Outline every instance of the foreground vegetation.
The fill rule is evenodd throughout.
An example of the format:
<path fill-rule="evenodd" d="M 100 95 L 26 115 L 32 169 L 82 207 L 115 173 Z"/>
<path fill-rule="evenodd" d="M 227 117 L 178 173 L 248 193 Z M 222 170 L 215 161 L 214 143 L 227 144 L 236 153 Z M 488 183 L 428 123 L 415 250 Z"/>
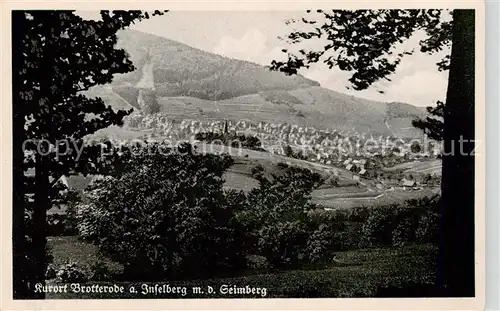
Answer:
<path fill-rule="evenodd" d="M 183 145 L 177 150 L 169 150 L 154 142 L 146 152 L 137 152 L 136 146 L 124 151 L 108 176 L 94 180 L 77 203 L 69 206 L 68 217 L 63 223 L 72 224 L 79 236 L 68 240 L 53 237 L 51 242 L 54 261 L 47 271 L 47 279 L 57 283 L 113 282 L 163 282 L 167 280 L 176 284 L 210 283 L 253 284 L 269 287 L 275 297 L 332 297 L 381 295 L 380 290 L 413 284 L 428 285 L 433 283 L 436 266 L 436 244 L 438 240 L 438 197 L 407 201 L 398 204 L 326 211 L 311 201 L 312 191 L 320 186 L 324 180 L 320 175 L 308 169 L 279 164 L 277 170 L 269 173 L 262 165 L 253 168 L 252 175 L 259 186 L 247 192 L 224 189 L 224 174 L 235 162 L 229 155 L 197 154 L 190 144 Z M 279 278 L 280 282 L 270 280 Z"/>
<path fill-rule="evenodd" d="M 331 260 L 325 264 L 304 266 L 300 269 L 280 271 L 281 272 L 255 274 L 256 272 L 246 271 L 246 275 L 237 277 L 184 281 L 173 281 L 167 280 L 163 281 L 171 286 L 202 287 L 211 286 L 215 288 L 223 284 L 228 284 L 242 286 L 265 287 L 267 291 L 266 298 L 295 297 L 362 297 L 423 295 L 422 288 L 431 288 L 435 280 L 435 276 L 437 257 L 437 247 L 431 244 L 425 244 L 402 247 L 363 249 L 338 252 L 335 257 L 336 261 Z M 122 266 L 101 256 L 96 246 L 78 240 L 77 237 L 54 237 L 49 239 L 49 245 L 52 250 L 54 258 L 54 265 L 59 266 L 69 262 L 77 262 L 89 276 L 93 274 L 91 267 L 101 260 L 111 273 L 120 273 Z M 138 297 L 128 293 L 122 295 L 100 294 L 51 293 L 46 297 L 51 299 L 60 298 L 74 299 L 97 298 L 115 298 Z M 175 294 L 170 295 L 138 295 L 142 298 L 201 298 L 188 290 L 188 295 L 184 296 Z M 210 297 L 219 298 L 231 298 L 244 297 L 241 295 L 222 295 L 218 293 Z M 139 289 L 141 283 L 122 281 L 116 283 L 126 286 L 135 285 Z M 91 281 L 87 284 L 116 284 L 105 280 Z M 407 288 L 413 284 L 418 284 L 420 290 L 410 293 Z M 47 284 L 56 284 L 55 279 L 47 281 Z M 261 297 L 259 294 L 252 297 Z"/>

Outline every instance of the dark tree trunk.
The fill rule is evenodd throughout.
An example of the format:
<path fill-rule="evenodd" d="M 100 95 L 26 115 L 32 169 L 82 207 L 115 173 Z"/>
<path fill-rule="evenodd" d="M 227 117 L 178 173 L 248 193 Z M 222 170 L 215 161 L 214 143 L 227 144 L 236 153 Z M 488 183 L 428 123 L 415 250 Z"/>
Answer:
<path fill-rule="evenodd" d="M 33 267 L 33 273 L 31 282 L 32 290 L 34 291 L 33 286 L 38 283 L 44 284 L 45 280 L 45 272 L 47 268 L 46 240 L 47 232 L 46 219 L 47 221 L 47 211 L 50 206 L 50 200 L 48 194 L 50 189 L 50 185 L 46 169 L 46 159 L 38 151 L 36 154 L 35 175 L 35 203 L 33 209 L 33 234 L 32 241 Z M 34 299 L 42 299 L 46 296 L 42 293 L 37 293 Z"/>
<path fill-rule="evenodd" d="M 439 282 L 447 288 L 447 293 L 453 296 L 466 296 L 470 297 L 475 295 L 474 246 L 474 224 L 474 189 L 475 185 L 474 172 L 474 156 L 470 154 L 474 150 L 475 124 L 474 114 L 475 100 L 475 10 L 455 10 L 453 14 L 453 33 L 451 59 L 444 120 L 444 147 L 442 181 L 442 227 L 441 254 L 438 276 Z"/>
<path fill-rule="evenodd" d="M 21 82 L 18 72 L 23 66 L 23 60 L 22 56 L 24 32 L 24 13 L 20 11 L 12 11 L 12 76 L 13 80 L 12 87 L 13 100 L 12 104 L 13 118 L 13 125 L 12 129 L 13 139 L 13 197 L 12 216 L 13 268 L 13 299 L 25 299 L 30 298 L 31 292 L 28 285 L 29 263 L 26 258 L 28 250 L 25 236 L 26 232 L 24 217 L 25 215 L 24 167 L 23 163 L 24 159 L 24 154 L 22 149 L 22 145 L 25 137 L 24 132 L 24 103 L 19 97 Z"/>

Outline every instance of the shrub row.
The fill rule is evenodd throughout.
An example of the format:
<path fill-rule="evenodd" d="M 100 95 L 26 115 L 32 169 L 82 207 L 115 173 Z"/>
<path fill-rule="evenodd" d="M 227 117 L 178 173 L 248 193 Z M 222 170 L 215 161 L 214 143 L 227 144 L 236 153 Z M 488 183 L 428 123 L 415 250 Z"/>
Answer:
<path fill-rule="evenodd" d="M 309 215 L 316 223 L 328 223 L 333 230 L 331 234 L 335 240 L 334 244 L 336 250 L 344 250 L 368 247 L 403 246 L 415 243 L 439 243 L 439 216 L 440 196 L 435 196 L 416 200 L 409 200 L 398 204 L 327 211 L 320 209 L 310 211 Z"/>

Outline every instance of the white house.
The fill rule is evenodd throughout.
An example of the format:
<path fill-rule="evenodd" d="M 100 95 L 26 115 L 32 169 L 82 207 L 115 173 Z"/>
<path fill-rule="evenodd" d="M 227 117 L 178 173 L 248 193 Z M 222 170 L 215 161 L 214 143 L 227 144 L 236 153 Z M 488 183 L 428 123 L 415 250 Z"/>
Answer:
<path fill-rule="evenodd" d="M 415 186 L 415 181 L 411 180 L 403 179 L 402 181 L 402 185 L 405 187 L 411 187 Z"/>

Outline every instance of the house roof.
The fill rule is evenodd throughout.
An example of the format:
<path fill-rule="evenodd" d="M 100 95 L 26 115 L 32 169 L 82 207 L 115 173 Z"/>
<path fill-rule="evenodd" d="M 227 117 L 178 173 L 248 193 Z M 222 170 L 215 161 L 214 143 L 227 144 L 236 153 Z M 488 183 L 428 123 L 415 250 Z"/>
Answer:
<path fill-rule="evenodd" d="M 94 175 L 89 175 L 85 176 L 81 175 L 72 175 L 70 176 L 61 176 L 59 179 L 65 186 L 71 189 L 79 190 L 83 190 L 94 180 L 96 176 Z M 33 169 L 29 169 L 25 172 L 26 176 L 34 176 L 35 174 L 35 170 Z"/>
<path fill-rule="evenodd" d="M 413 186 L 415 185 L 415 181 L 411 180 L 404 180 L 403 182 L 403 186 Z"/>

